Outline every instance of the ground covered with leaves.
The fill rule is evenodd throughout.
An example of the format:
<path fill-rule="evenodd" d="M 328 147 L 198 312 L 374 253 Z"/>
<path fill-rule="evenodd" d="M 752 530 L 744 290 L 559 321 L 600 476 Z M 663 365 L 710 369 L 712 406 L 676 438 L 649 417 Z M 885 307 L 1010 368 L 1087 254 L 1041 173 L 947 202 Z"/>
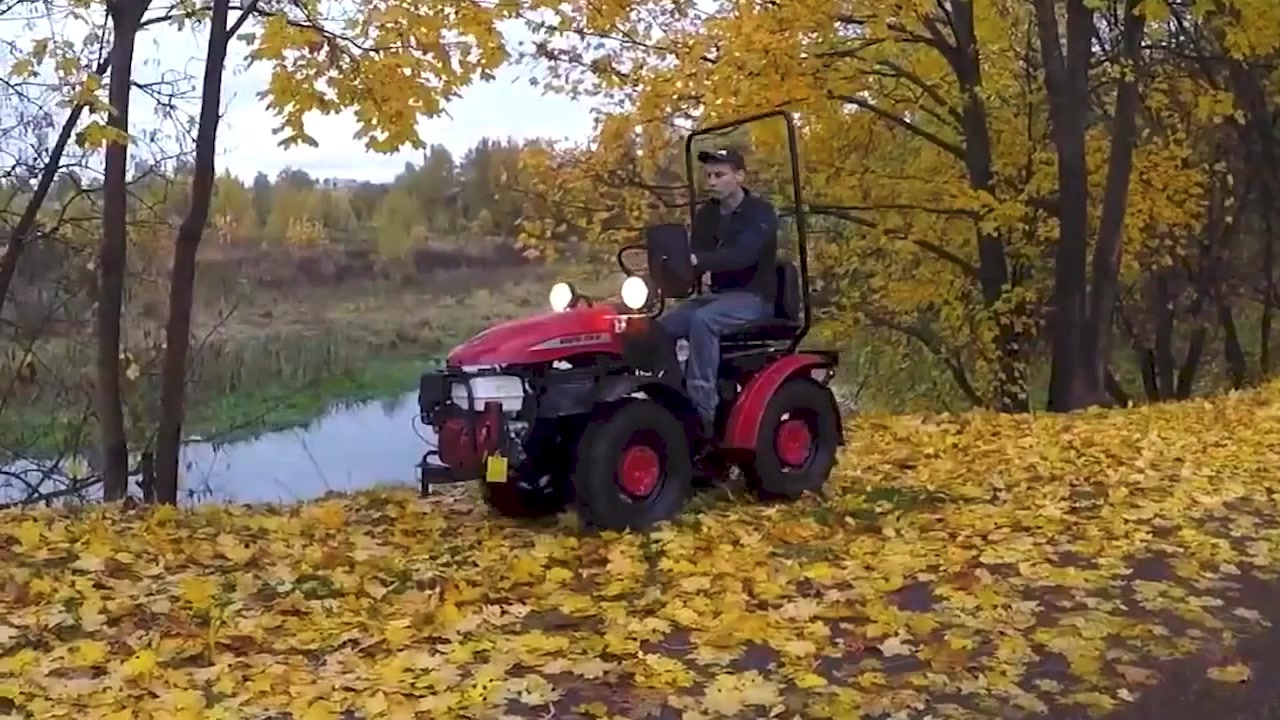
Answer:
<path fill-rule="evenodd" d="M 866 417 L 850 424 L 850 442 L 827 497 L 774 506 L 713 494 L 672 525 L 646 536 L 584 536 L 569 517 L 538 526 L 494 519 L 465 490 L 421 500 L 409 493 L 372 493 L 287 507 L 7 512 L 0 516 L 0 708 L 21 717 L 403 717 L 820 718 L 1080 717 L 1124 709 L 1169 681 L 1241 689 L 1258 682 L 1239 641 L 1267 632 L 1267 596 L 1280 552 L 1280 385 L 1216 400 L 1067 416 Z"/>

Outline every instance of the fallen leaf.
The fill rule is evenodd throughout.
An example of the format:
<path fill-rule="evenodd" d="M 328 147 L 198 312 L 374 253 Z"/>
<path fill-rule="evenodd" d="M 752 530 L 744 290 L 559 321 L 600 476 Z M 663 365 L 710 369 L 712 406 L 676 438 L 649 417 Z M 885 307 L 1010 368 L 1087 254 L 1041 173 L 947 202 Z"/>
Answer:
<path fill-rule="evenodd" d="M 1207 674 L 1211 679 L 1222 682 L 1231 683 L 1241 683 L 1245 682 L 1251 678 L 1251 669 L 1246 665 L 1239 663 L 1230 665 L 1215 667 L 1208 669 Z"/>

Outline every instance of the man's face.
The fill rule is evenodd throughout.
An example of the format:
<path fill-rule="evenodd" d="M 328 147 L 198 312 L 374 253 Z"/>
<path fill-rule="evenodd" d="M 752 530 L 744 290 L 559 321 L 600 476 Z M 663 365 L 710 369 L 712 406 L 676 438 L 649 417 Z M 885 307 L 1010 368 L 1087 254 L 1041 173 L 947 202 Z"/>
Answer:
<path fill-rule="evenodd" d="M 709 163 L 704 166 L 704 176 L 707 189 L 712 197 L 718 199 L 723 199 L 732 195 L 742 186 L 744 179 L 743 171 L 735 169 L 731 164 Z"/>

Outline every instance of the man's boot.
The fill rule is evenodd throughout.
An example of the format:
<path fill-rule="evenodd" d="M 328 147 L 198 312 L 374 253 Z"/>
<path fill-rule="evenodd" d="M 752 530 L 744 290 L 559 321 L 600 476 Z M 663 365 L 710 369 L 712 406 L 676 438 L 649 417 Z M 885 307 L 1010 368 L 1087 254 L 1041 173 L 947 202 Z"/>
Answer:
<path fill-rule="evenodd" d="M 694 473 L 694 480 L 697 485 L 705 487 L 713 485 L 727 477 L 728 473 L 728 466 L 716 452 L 719 444 L 716 436 L 714 420 L 701 416 L 699 423 L 699 436 L 693 459 Z"/>

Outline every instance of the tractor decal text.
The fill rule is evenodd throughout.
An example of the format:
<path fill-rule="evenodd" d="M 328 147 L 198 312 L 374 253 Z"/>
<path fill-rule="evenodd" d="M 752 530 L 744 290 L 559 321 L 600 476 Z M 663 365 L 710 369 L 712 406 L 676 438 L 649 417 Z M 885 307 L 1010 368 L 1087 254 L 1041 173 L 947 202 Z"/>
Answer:
<path fill-rule="evenodd" d="M 609 343 L 611 339 L 611 335 L 607 333 L 590 333 L 564 336 L 547 341 L 535 346 L 533 350 L 544 350 L 589 345 L 593 345 Z"/>

